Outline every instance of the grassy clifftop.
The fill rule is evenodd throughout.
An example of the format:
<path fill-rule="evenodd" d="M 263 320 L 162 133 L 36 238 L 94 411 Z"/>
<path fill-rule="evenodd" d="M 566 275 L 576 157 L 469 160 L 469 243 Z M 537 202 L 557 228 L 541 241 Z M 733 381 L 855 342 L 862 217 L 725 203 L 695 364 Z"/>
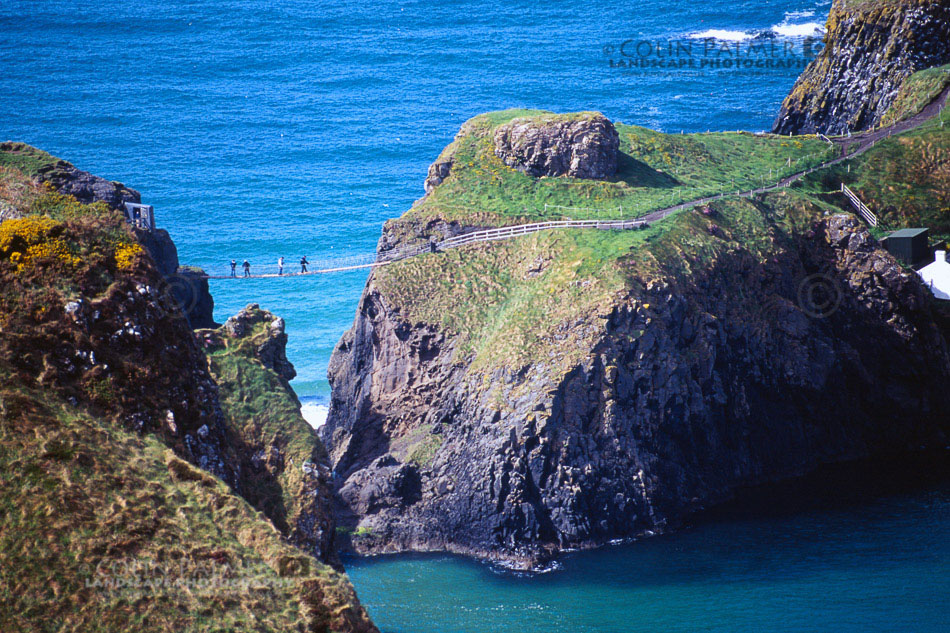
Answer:
<path fill-rule="evenodd" d="M 694 271 L 716 268 L 718 260 L 745 253 L 760 261 L 774 257 L 828 214 L 850 209 L 832 194 L 844 180 L 856 188 L 892 227 L 927 223 L 942 233 L 948 221 L 946 160 L 950 153 L 950 136 L 935 121 L 923 130 L 890 139 L 848 165 L 814 174 L 805 185 L 747 200 L 727 198 L 698 209 L 679 212 L 640 231 L 555 230 L 499 242 L 476 244 L 387 266 L 374 273 L 375 284 L 407 320 L 430 323 L 458 337 L 460 358 L 473 355 L 475 367 L 490 368 L 534 362 L 548 363 L 555 372 L 565 371 L 591 350 L 619 296 L 636 295 L 653 280 L 688 277 Z M 748 189 L 773 181 L 835 155 L 835 150 L 813 136 L 793 137 L 742 133 L 666 134 L 618 123 L 622 153 L 617 177 L 608 181 L 529 176 L 503 165 L 492 152 L 492 130 L 515 117 L 551 117 L 551 113 L 506 111 L 482 115 L 467 122 L 438 161 L 453 161 L 448 177 L 401 218 L 388 222 L 385 233 L 398 239 L 445 234 L 449 223 L 465 226 L 494 226 L 542 219 L 579 218 L 619 218 L 640 216 L 658 208 L 725 190 Z"/>
<path fill-rule="evenodd" d="M 828 145 L 813 136 L 789 138 L 740 132 L 721 132 L 685 135 L 665 134 L 638 126 L 615 124 L 620 137 L 620 159 L 617 174 L 608 181 L 557 177 L 535 178 L 506 166 L 494 152 L 493 137 L 498 127 L 519 117 L 542 121 L 585 114 L 559 115 L 540 111 L 509 110 L 479 115 L 465 123 L 452 143 L 442 153 L 436 162 L 452 164 L 448 175 L 440 185 L 397 220 L 389 223 L 385 231 L 392 236 L 418 234 L 426 224 L 436 219 L 482 226 L 498 226 L 539 220 L 636 217 L 673 204 L 716 193 L 750 189 L 821 162 L 831 155 Z"/>
<path fill-rule="evenodd" d="M 262 513 L 238 494 L 246 480 L 238 466 L 248 456 L 242 439 L 232 428 L 246 417 L 261 426 L 260 434 L 280 437 L 285 431 L 275 418 L 291 413 L 285 390 L 268 396 L 277 378 L 260 367 L 233 367 L 235 381 L 248 380 L 260 391 L 253 399 L 232 407 L 229 397 L 223 413 L 214 378 L 171 289 L 118 212 L 105 203 L 84 204 L 36 180 L 37 165 L 49 164 L 43 153 L 0 147 L 0 198 L 6 219 L 0 222 L 0 631 L 375 631 L 345 576 L 287 541 L 269 503 L 258 503 Z M 280 495 L 293 492 L 290 470 L 300 471 L 302 463 L 288 463 L 289 490 L 248 497 L 294 508 Z M 279 445 L 296 457 L 294 441 Z M 255 416 L 254 406 L 268 407 L 267 415 Z"/>

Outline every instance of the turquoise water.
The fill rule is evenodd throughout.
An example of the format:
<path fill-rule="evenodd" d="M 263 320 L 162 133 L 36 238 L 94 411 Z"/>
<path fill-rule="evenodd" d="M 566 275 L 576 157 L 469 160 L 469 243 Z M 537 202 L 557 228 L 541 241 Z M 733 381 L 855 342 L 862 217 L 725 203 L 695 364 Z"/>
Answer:
<path fill-rule="evenodd" d="M 634 71 L 610 67 L 624 41 L 658 43 L 715 34 L 719 43 L 747 45 L 755 33 L 769 33 L 766 42 L 797 43 L 825 19 L 829 3 L 822 0 L 736 0 L 555 3 L 387 0 L 377 2 L 172 0 L 95 2 L 5 0 L 0 6 L 0 137 L 35 144 L 86 169 L 137 187 L 176 241 L 182 261 L 219 273 L 230 258 L 249 258 L 257 271 L 283 255 L 291 262 L 306 253 L 311 260 L 373 251 L 384 219 L 397 216 L 421 195 L 426 169 L 466 119 L 483 111 L 512 107 L 602 111 L 613 119 L 670 131 L 766 129 L 799 71 L 794 67 L 756 73 L 732 70 Z M 868 501 L 864 504 L 763 518 L 719 518 L 678 534 L 627 546 L 565 556 L 557 572 L 529 577 L 511 575 L 465 559 L 441 556 L 350 561 L 349 568 L 360 595 L 384 631 L 782 631 L 947 630 L 950 511 L 947 488 Z M 311 409 L 319 409 L 330 391 L 324 374 L 332 348 L 352 319 L 366 276 L 364 272 L 298 279 L 211 282 L 219 321 L 254 301 L 286 318 L 290 339 L 288 354 L 300 373 L 294 384 Z"/>
<path fill-rule="evenodd" d="M 442 555 L 395 556 L 346 561 L 348 572 L 375 622 L 387 633 L 594 632 L 713 631 L 727 633 L 771 631 L 807 632 L 950 631 L 950 484 L 919 492 L 784 514 L 720 517 L 681 532 L 626 545 L 565 556 L 559 570 L 536 576 L 515 575 L 464 558 Z"/>
<path fill-rule="evenodd" d="M 667 41 L 715 31 L 728 43 L 739 43 L 751 33 L 768 32 L 780 44 L 825 22 L 827 0 L 711 0 L 697 4 L 663 0 L 553 3 L 393 0 L 376 2 L 116 0 L 106 6 L 86 0 L 0 3 L 0 137 L 32 143 L 95 173 L 128 183 L 155 205 L 158 223 L 172 233 L 183 261 L 219 273 L 230 258 L 249 258 L 256 271 L 284 256 L 290 261 L 373 252 L 383 220 L 400 215 L 420 195 L 427 167 L 468 117 L 496 108 L 531 107 L 562 111 L 597 109 L 616 120 L 667 130 L 766 129 L 799 71 L 795 67 L 756 73 L 716 70 L 632 72 L 610 67 L 624 41 L 647 42 L 653 51 Z M 211 282 L 219 322 L 252 301 L 285 317 L 290 338 L 289 355 L 300 374 L 293 384 L 302 396 L 327 397 L 326 365 L 333 347 L 351 320 L 367 273 L 355 272 L 319 278 L 271 281 Z"/>

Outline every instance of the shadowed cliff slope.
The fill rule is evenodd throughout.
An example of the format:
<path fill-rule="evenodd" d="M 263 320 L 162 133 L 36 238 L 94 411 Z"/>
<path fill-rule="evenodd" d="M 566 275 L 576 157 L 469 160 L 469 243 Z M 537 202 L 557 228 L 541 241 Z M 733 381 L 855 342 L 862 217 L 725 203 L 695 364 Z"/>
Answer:
<path fill-rule="evenodd" d="M 839 134 L 872 128 L 878 125 L 897 96 L 904 80 L 915 72 L 950 62 L 950 3 L 945 0 L 835 0 L 828 19 L 824 48 L 805 70 L 782 105 L 772 130 L 782 134 L 824 133 Z"/>
<path fill-rule="evenodd" d="M 103 201 L 86 204 L 35 181 L 31 172 L 8 162 L 0 166 L 0 196 L 9 212 L 0 227 L 0 630 L 189 630 L 375 631 L 345 575 L 287 542 L 285 536 L 319 556 L 322 551 L 297 534 L 303 524 L 274 520 L 273 506 L 283 502 L 292 517 L 307 515 L 316 476 L 287 474 L 281 490 L 251 491 L 246 464 L 254 464 L 247 437 L 234 432 L 237 424 L 254 415 L 253 406 L 230 407 L 230 387 L 225 388 L 225 410 L 207 360 L 164 277 L 119 213 Z M 281 411 L 273 410 L 254 419 L 263 437 L 279 447 L 295 418 L 274 419 Z M 257 401 L 267 401 L 267 389 L 285 389 L 272 369 L 256 366 L 265 377 L 253 386 Z M 278 390 L 272 400 L 285 402 L 290 393 Z M 319 443 L 311 437 L 311 453 L 319 457 Z"/>
<path fill-rule="evenodd" d="M 944 445 L 950 433 L 947 345 L 932 313 L 932 300 L 913 274 L 890 257 L 855 217 L 834 206 L 840 202 L 817 176 L 807 184 L 748 200 L 730 198 L 674 215 L 642 231 L 562 230 L 426 255 L 375 270 L 365 288 L 353 327 L 337 345 L 328 372 L 334 390 L 328 422 L 321 430 L 337 474 L 337 511 L 357 551 L 452 550 L 529 566 L 562 548 L 591 546 L 673 528 L 691 513 L 730 498 L 738 488 L 801 475 L 825 464 Z M 532 177 L 497 163 L 492 146 L 494 127 L 523 112 L 489 114 L 468 122 L 439 160 L 453 165 L 402 218 L 387 223 L 380 248 L 558 213 L 615 218 L 621 204 L 634 215 L 764 168 L 778 172 L 789 152 L 818 152 L 813 139 L 728 134 L 668 135 L 619 124 L 621 168 L 611 182 Z M 945 138 L 940 127 L 890 140 L 868 153 L 851 177 L 859 178 L 910 137 Z M 937 191 L 941 177 L 921 173 L 918 189 Z"/>

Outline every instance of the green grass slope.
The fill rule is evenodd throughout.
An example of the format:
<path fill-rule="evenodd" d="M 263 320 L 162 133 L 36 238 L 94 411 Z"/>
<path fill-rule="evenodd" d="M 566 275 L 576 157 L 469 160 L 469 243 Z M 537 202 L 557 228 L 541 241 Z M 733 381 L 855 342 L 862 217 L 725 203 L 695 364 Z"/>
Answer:
<path fill-rule="evenodd" d="M 555 115 L 542 111 L 509 110 L 477 116 L 465 123 L 453 142 L 443 152 L 438 161 L 452 160 L 452 169 L 446 180 L 385 230 L 392 235 L 413 235 L 434 219 L 484 226 L 496 226 L 541 220 L 639 217 L 649 212 L 689 200 L 723 192 L 751 189 L 820 163 L 833 155 L 828 145 L 813 136 L 792 138 L 737 132 L 720 132 L 687 135 L 667 134 L 636 126 L 617 124 L 621 155 L 616 176 L 608 181 L 542 177 L 537 179 L 506 166 L 494 153 L 492 139 L 497 127 L 517 117 L 534 117 L 540 120 L 576 115 Z"/>
<path fill-rule="evenodd" d="M 894 137 L 848 164 L 814 173 L 806 183 L 750 200 L 728 197 L 701 208 L 678 212 L 640 231 L 552 230 L 498 242 L 481 243 L 402 261 L 374 271 L 374 280 L 381 293 L 408 321 L 430 323 L 458 337 L 457 353 L 488 375 L 493 368 L 543 362 L 555 373 L 567 371 L 590 351 L 618 297 L 636 295 L 650 283 L 690 277 L 697 269 L 714 269 L 719 261 L 741 254 L 761 260 L 774 256 L 828 214 L 851 210 L 835 193 L 842 180 L 852 184 L 894 227 L 925 222 L 941 233 L 950 221 L 947 205 L 950 137 L 936 120 L 923 130 Z M 532 113 L 508 111 L 479 116 L 467 122 L 439 160 L 454 159 L 450 176 L 400 218 L 387 222 L 386 233 L 394 241 L 442 234 L 446 221 L 476 227 L 558 218 L 617 218 L 623 206 L 625 218 L 725 190 L 746 190 L 778 179 L 836 155 L 829 145 L 812 137 L 784 137 L 743 133 L 665 134 L 634 126 L 617 125 L 621 140 L 620 170 L 612 182 L 564 178 L 532 178 L 503 165 L 492 153 L 492 130 L 502 122 Z"/>
<path fill-rule="evenodd" d="M 374 631 L 346 576 L 291 545 L 272 522 L 219 479 L 188 462 L 201 463 L 231 479 L 245 447 L 218 420 L 216 387 L 208 373 L 208 362 L 162 278 L 117 211 L 102 204 L 85 205 L 35 182 L 22 157 L 0 164 L 0 196 L 7 208 L 24 217 L 0 221 L 0 631 Z M 254 415 L 254 405 L 279 410 L 275 402 L 288 397 L 283 389 L 273 396 L 262 393 L 233 416 Z M 270 389 L 274 383 L 255 374 L 247 378 L 261 389 Z"/>
<path fill-rule="evenodd" d="M 345 577 L 285 542 L 268 520 L 235 495 L 219 480 L 180 459 L 154 436 L 139 436 L 40 393 L 5 384 L 0 396 L 0 631 L 303 631 L 366 630 L 370 628 Z"/>
<path fill-rule="evenodd" d="M 882 119 L 881 126 L 883 127 L 911 117 L 919 112 L 936 98 L 950 83 L 950 64 L 915 72 L 904 81 L 897 96 Z"/>
<path fill-rule="evenodd" d="M 945 107 L 938 117 L 928 122 L 919 129 L 884 140 L 864 154 L 847 163 L 840 164 L 809 176 L 802 185 L 805 189 L 815 193 L 836 191 L 840 182 L 846 183 L 878 217 L 881 224 L 881 231 L 906 227 L 929 227 L 934 240 L 950 239 L 950 108 Z"/>

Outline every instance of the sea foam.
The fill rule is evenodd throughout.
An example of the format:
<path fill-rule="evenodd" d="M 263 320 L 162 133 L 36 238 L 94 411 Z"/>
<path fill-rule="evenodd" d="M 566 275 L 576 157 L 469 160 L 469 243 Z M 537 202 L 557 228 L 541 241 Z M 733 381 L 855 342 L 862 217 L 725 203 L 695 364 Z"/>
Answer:
<path fill-rule="evenodd" d="M 824 34 L 825 29 L 822 24 L 815 22 L 810 22 L 799 24 L 790 24 L 784 22 L 772 27 L 771 31 L 780 36 L 790 38 L 798 38 L 820 36 Z"/>
<path fill-rule="evenodd" d="M 689 37 L 695 39 L 716 39 L 724 41 L 743 41 L 753 38 L 754 34 L 741 31 L 722 29 L 709 29 L 704 31 L 690 34 Z"/>
<path fill-rule="evenodd" d="M 314 429 L 318 429 L 325 424 L 328 414 L 328 406 L 324 404 L 320 404 L 311 402 L 303 402 L 301 408 L 301 414 L 304 418 Z"/>

